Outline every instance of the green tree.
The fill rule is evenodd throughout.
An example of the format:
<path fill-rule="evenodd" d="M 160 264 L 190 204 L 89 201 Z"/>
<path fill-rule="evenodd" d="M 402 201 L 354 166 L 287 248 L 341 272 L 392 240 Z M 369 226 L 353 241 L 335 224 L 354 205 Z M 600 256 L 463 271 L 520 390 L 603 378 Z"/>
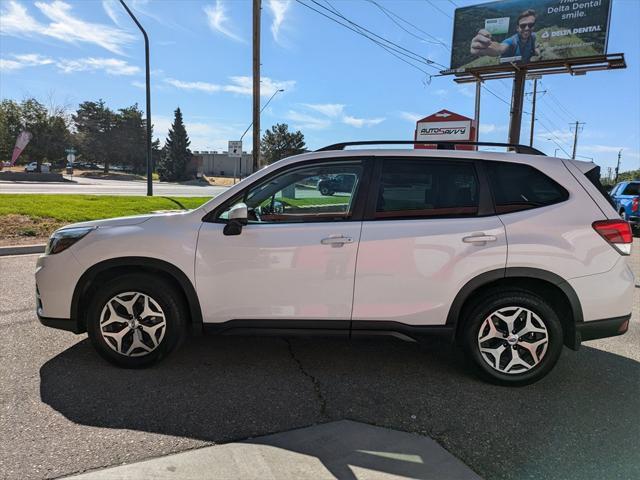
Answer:
<path fill-rule="evenodd" d="M 187 134 L 180 108 L 178 107 L 174 113 L 174 121 L 170 129 L 162 151 L 162 155 L 157 168 L 160 180 L 165 181 L 179 181 L 187 179 L 187 167 L 190 162 L 192 154 L 189 149 L 190 141 Z"/>
<path fill-rule="evenodd" d="M 87 101 L 80 104 L 76 113 L 73 117 L 77 133 L 76 137 L 83 157 L 104 165 L 104 172 L 108 173 L 112 157 L 117 154 L 120 148 L 126 148 L 117 145 L 115 141 L 114 129 L 115 117 L 114 113 L 106 106 L 102 99 L 97 102 Z"/>
<path fill-rule="evenodd" d="M 304 135 L 299 131 L 289 133 L 288 124 L 277 124 L 266 130 L 261 141 L 261 155 L 264 161 L 268 164 L 272 163 L 286 157 L 304 152 L 305 148 Z"/>
<path fill-rule="evenodd" d="M 114 115 L 112 145 L 113 151 L 111 157 L 113 162 L 117 163 L 130 169 L 137 174 L 144 174 L 146 171 L 146 129 L 142 111 L 135 104 L 129 107 L 119 109 L 117 114 Z"/>

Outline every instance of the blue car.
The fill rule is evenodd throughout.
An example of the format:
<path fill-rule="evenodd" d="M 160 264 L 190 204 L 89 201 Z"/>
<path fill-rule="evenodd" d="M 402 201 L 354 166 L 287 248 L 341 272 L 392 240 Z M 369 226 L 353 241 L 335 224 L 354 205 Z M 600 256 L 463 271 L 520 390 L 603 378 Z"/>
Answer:
<path fill-rule="evenodd" d="M 624 220 L 628 221 L 634 229 L 638 229 L 640 226 L 640 210 L 639 206 L 640 194 L 640 181 L 625 181 L 617 184 L 610 193 L 616 209 Z"/>

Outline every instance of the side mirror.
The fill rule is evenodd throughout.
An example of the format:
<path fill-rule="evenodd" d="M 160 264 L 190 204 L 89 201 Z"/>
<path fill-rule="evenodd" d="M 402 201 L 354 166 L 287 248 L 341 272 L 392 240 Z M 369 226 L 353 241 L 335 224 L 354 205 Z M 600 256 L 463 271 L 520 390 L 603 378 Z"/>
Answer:
<path fill-rule="evenodd" d="M 239 235 L 242 231 L 242 227 L 248 224 L 248 209 L 246 203 L 238 203 L 232 207 L 229 211 L 228 217 L 228 221 L 223 230 L 224 235 Z"/>

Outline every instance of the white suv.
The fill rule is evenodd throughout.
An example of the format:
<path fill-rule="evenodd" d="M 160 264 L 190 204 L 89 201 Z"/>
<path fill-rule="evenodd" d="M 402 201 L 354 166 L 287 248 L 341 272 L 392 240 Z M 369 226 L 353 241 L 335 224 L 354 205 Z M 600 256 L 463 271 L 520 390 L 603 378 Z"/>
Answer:
<path fill-rule="evenodd" d="M 54 232 L 36 267 L 37 312 L 42 324 L 79 333 L 86 332 L 100 355 L 124 367 L 141 367 L 161 359 L 179 344 L 186 331 L 225 334 L 341 334 L 348 337 L 384 333 L 419 340 L 425 335 L 441 335 L 462 346 L 483 377 L 500 384 L 519 385 L 535 382 L 551 370 L 565 345 L 574 350 L 585 340 L 622 334 L 628 329 L 635 278 L 627 262 L 632 242 L 632 232 L 601 192 L 597 165 L 530 154 L 433 149 L 344 149 L 345 143 L 285 159 L 257 172 L 199 208 L 183 213 L 164 213 L 74 224 Z M 351 191 L 325 196 L 317 189 L 322 180 L 350 175 L 354 180 Z"/>

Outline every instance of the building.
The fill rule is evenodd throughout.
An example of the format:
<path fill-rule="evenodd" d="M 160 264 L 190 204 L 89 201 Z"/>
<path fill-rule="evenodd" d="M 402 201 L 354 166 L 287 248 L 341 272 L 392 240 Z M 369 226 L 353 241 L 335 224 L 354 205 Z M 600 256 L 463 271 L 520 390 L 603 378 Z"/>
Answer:
<path fill-rule="evenodd" d="M 228 152 L 224 151 L 220 152 L 216 151 L 193 151 L 194 159 L 198 162 L 200 171 L 206 176 L 241 177 L 245 177 L 249 175 L 253 172 L 253 161 L 252 154 L 242 151 L 242 158 L 233 157 L 229 157 Z"/>

